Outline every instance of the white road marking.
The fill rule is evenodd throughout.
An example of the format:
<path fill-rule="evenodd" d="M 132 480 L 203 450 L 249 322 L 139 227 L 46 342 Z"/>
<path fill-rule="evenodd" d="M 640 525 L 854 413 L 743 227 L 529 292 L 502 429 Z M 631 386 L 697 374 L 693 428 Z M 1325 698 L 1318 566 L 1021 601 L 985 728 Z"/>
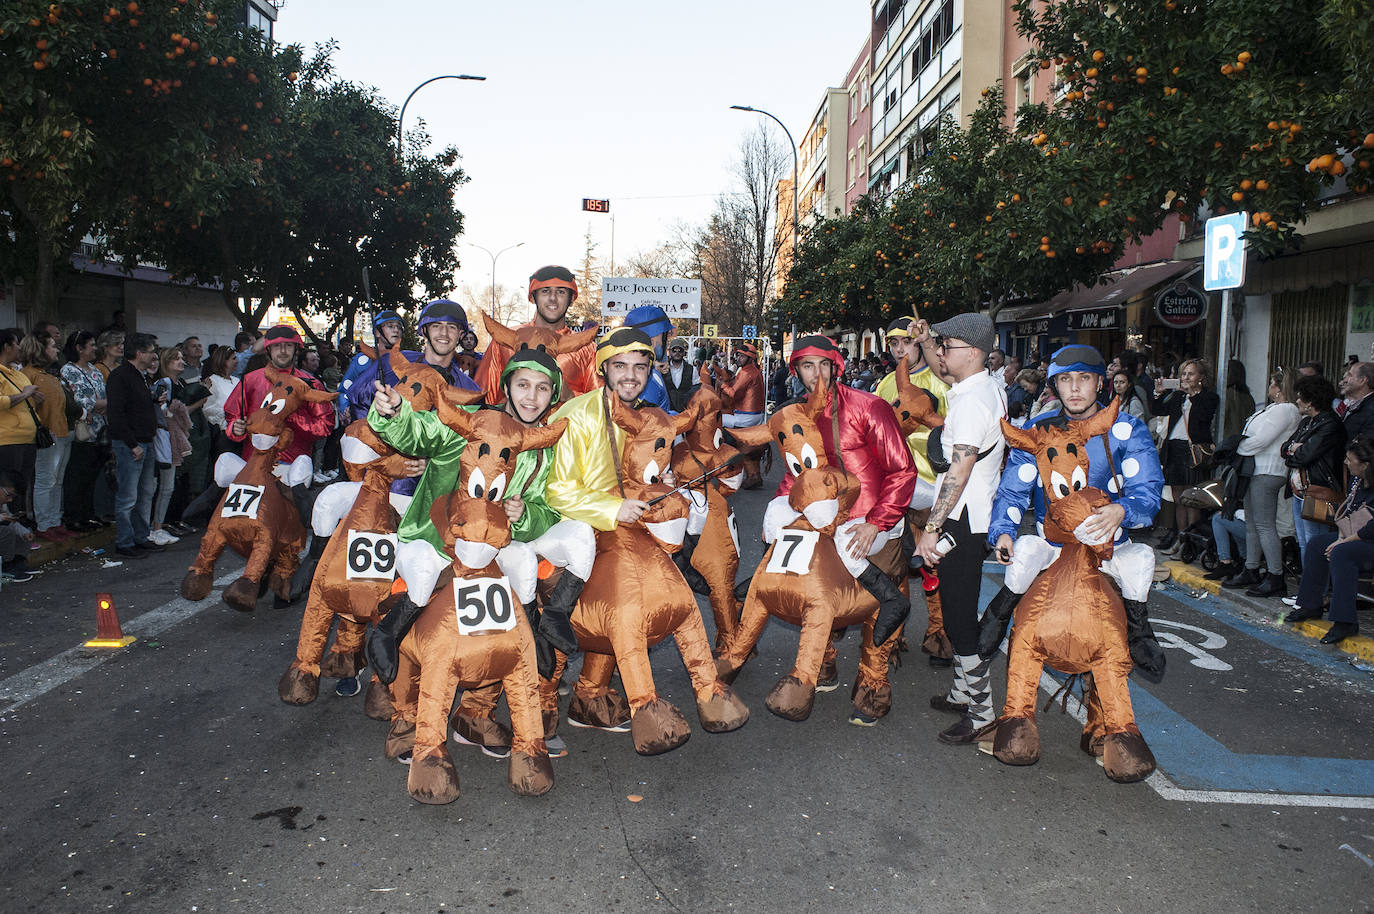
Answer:
<path fill-rule="evenodd" d="M 114 650 L 89 648 L 79 645 L 0 681 L 0 713 L 9 713 L 102 664 L 117 654 Z M 123 633 L 145 639 L 154 636 L 205 609 L 219 604 L 220 590 L 214 589 L 204 600 L 195 602 L 179 597 L 122 624 Z M 220 588 L 241 576 L 243 568 L 239 567 L 214 581 L 215 588 Z"/>
<path fill-rule="evenodd" d="M 1173 783 L 1158 767 L 1145 781 L 1161 798 L 1172 801 L 1294 807 L 1310 807 L 1374 809 L 1374 797 L 1361 797 L 1301 794 L 1279 794 L 1252 792 L 1184 789 Z M 1081 724 L 1086 722 L 1086 712 L 1081 702 L 1070 693 L 1067 706 L 1069 713 Z M 1047 672 L 1042 672 L 1040 687 L 1052 695 L 1060 690 L 1062 684 Z"/>

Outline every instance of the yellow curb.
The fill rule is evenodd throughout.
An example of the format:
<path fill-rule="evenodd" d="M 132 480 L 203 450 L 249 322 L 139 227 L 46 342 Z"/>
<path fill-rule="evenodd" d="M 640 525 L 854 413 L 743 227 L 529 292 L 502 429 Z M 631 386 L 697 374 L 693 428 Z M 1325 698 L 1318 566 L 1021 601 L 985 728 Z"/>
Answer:
<path fill-rule="evenodd" d="M 1221 594 L 1221 585 L 1219 581 L 1207 580 L 1201 570 L 1181 562 L 1169 561 L 1161 564 L 1170 571 L 1171 579 L 1194 590 L 1205 590 L 1213 594 Z M 1342 652 L 1354 655 L 1366 661 L 1374 662 L 1374 636 L 1356 635 L 1344 639 L 1335 647 Z M 1310 620 L 1292 624 L 1283 623 L 1275 620 L 1276 627 L 1282 625 L 1303 636 L 1319 639 L 1325 635 L 1330 627 L 1330 621 Z"/>

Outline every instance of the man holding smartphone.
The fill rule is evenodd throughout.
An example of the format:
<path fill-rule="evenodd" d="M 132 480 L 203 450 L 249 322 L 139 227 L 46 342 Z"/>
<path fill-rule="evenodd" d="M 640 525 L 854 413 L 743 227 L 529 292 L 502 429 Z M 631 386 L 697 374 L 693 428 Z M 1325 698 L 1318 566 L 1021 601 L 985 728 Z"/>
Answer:
<path fill-rule="evenodd" d="M 999 379 L 985 371 L 986 358 L 997 342 L 993 323 L 986 314 L 965 312 L 932 327 L 921 319 L 912 324 L 911 334 L 939 375 L 951 385 L 946 395 L 948 411 L 940 437 L 940 453 L 946 466 L 935 480 L 936 496 L 916 549 L 929 567 L 939 566 L 945 627 L 954 649 L 954 680 L 948 694 L 932 696 L 931 708 L 960 714 L 960 720 L 939 734 L 940 741 L 952 745 L 969 744 L 993 732 L 996 717 L 991 702 L 990 661 L 977 656 L 978 604 L 987 529 L 1005 447 L 1000 424 L 1007 411 L 1006 391 Z"/>

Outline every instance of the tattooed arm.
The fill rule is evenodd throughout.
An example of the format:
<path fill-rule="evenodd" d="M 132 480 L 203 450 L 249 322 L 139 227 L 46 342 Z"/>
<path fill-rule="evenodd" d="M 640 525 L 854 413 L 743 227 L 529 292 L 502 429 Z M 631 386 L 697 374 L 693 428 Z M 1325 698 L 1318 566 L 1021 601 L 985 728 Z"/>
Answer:
<path fill-rule="evenodd" d="M 944 474 L 933 506 L 931 510 L 928 524 L 941 526 L 954 510 L 967 484 L 978 457 L 977 446 L 957 444 L 952 447 L 949 471 Z M 923 532 L 918 541 L 916 550 L 930 566 L 937 566 L 941 557 L 935 550 L 938 539 L 937 533 Z"/>

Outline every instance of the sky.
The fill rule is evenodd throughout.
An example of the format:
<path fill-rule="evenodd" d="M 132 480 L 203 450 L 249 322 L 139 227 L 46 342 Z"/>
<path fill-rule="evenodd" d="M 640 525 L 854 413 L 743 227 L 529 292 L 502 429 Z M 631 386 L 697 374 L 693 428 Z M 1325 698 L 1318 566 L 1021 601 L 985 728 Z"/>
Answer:
<path fill-rule="evenodd" d="M 311 47 L 334 38 L 336 72 L 343 79 L 375 87 L 397 107 L 417 84 L 442 73 L 487 76 L 486 82 L 442 80 L 420 89 L 405 112 L 406 129 L 423 120 L 436 151 L 449 143 L 457 147 L 470 180 L 456 195 L 465 219 L 455 286 L 487 290 L 491 281 L 492 257 L 463 241 L 497 252 L 522 242 L 496 259 L 496 282 L 523 292 L 534 269 L 553 262 L 577 270 L 589 225 L 601 259 L 612 255 L 610 216 L 581 212 L 582 198 L 610 199 L 615 220 L 614 255 L 618 264 L 671 238 L 676 224 L 704 222 L 717 194 L 733 189 L 729 170 L 742 139 L 765 117 L 729 109 L 733 103 L 766 109 L 783 121 L 799 143 L 829 86 L 840 86 L 863 44 L 871 11 L 867 0 L 702 0 L 686 3 L 527 0 L 523 3 L 329 0 L 287 0 L 275 26 L 276 41 Z"/>

